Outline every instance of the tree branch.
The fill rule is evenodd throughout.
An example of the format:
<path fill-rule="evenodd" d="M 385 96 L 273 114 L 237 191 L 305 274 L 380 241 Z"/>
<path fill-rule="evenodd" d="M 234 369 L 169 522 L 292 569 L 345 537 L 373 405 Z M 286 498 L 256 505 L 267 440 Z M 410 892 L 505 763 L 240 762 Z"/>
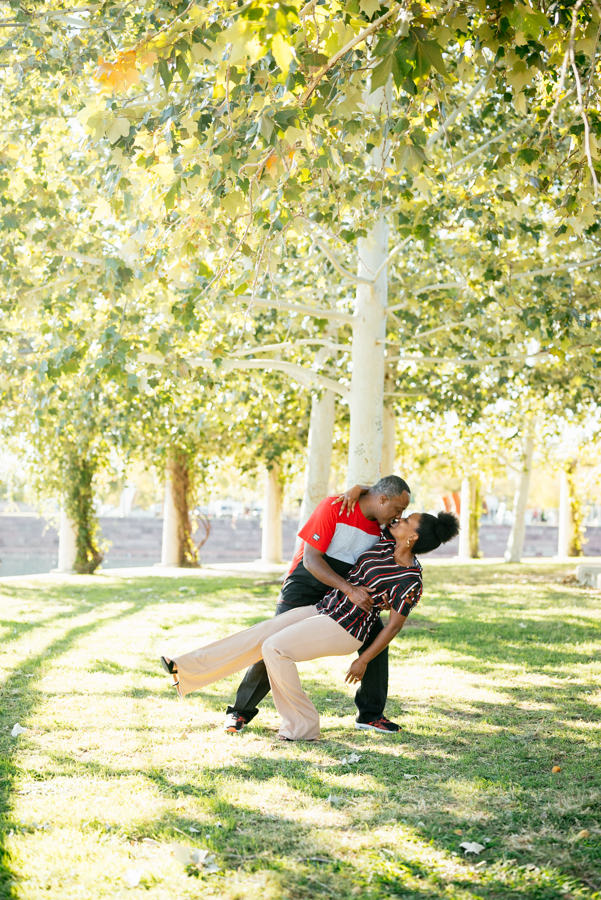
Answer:
<path fill-rule="evenodd" d="M 447 283 L 442 283 L 427 285 L 410 292 L 416 296 L 432 290 L 444 290 L 456 288 L 465 288 L 466 284 L 458 282 L 445 282 Z M 405 307 L 405 303 L 400 303 L 387 308 L 387 313 L 392 313 Z"/>
<path fill-rule="evenodd" d="M 317 386 L 334 392 L 343 397 L 348 397 L 350 391 L 348 386 L 297 364 L 278 360 L 241 360 L 225 359 L 221 365 L 218 371 L 229 371 L 238 369 L 247 370 L 267 370 L 271 369 L 282 372 L 290 376 L 295 380 L 307 387 Z"/>
<path fill-rule="evenodd" d="M 66 258 L 72 258 L 78 261 L 96 265 L 100 265 L 104 264 L 104 260 L 99 258 L 92 257 L 78 252 L 59 247 L 54 251 L 56 254 Z"/>
<path fill-rule="evenodd" d="M 511 280 L 518 280 L 539 275 L 547 275 L 557 272 L 588 267 L 601 264 L 601 256 L 579 262 L 570 262 L 562 265 L 546 267 L 538 270 L 534 270 L 523 272 L 511 273 Z M 455 282 L 440 283 L 428 285 L 411 292 L 416 296 L 432 290 L 444 290 L 456 288 L 466 288 L 465 283 Z M 400 303 L 387 307 L 387 313 L 392 313 L 405 307 L 405 303 Z M 423 334 L 418 334 L 413 337 L 420 338 Z"/>
<path fill-rule="evenodd" d="M 506 355 L 495 357 L 474 358 L 468 359 L 459 357 L 457 358 L 435 357 L 403 356 L 387 358 L 387 362 L 402 362 L 412 364 L 423 364 L 427 365 L 446 364 L 473 366 L 478 366 L 487 365 L 494 362 L 511 360 L 524 361 L 528 359 L 538 359 L 550 354 L 550 349 L 532 354 Z"/>
<path fill-rule="evenodd" d="M 342 265 L 326 244 L 321 242 L 319 238 L 314 238 L 314 242 L 316 245 L 324 254 L 340 274 L 349 279 L 355 283 L 362 283 L 372 285 L 373 281 L 370 279 L 366 279 L 356 275 Z"/>
<path fill-rule="evenodd" d="M 419 332 L 409 336 L 411 340 L 418 340 L 423 339 L 435 333 L 446 330 L 450 330 L 468 324 L 472 323 L 473 319 L 467 319 L 459 322 L 448 323 L 428 330 L 423 332 Z M 396 345 L 399 339 L 395 337 L 395 339 L 384 341 L 380 343 L 390 343 Z"/>
<path fill-rule="evenodd" d="M 354 320 L 352 315 L 334 310 L 321 308 L 316 308 L 284 301 L 275 300 L 269 300 L 262 298 L 255 298 L 250 302 L 249 310 L 253 305 L 265 308 L 272 308 L 289 311 L 311 316 L 316 318 L 331 319 L 352 324 Z"/>
<path fill-rule="evenodd" d="M 561 101 L 561 95 L 565 82 L 568 66 L 573 50 L 578 19 L 577 14 L 584 0 L 577 0 L 572 10 L 572 19 L 569 39 L 567 48 L 564 55 L 555 101 L 549 115 L 545 121 L 541 130 L 537 144 L 540 145 L 548 127 L 552 124 L 555 113 Z"/>
<path fill-rule="evenodd" d="M 318 72 L 304 93 L 300 101 L 300 105 L 303 106 L 311 96 L 314 91 L 324 76 L 342 57 L 357 45 L 364 41 L 367 37 L 375 31 L 386 21 L 402 9 L 402 3 L 397 3 L 391 9 L 360 32 L 337 52 Z"/>
<path fill-rule="evenodd" d="M 48 282 L 44 284 L 37 285 L 37 286 L 24 291 L 17 289 L 12 289 L 18 294 L 18 298 L 21 299 L 38 293 L 47 288 L 55 289 L 64 285 L 73 283 L 73 278 L 63 278 L 52 282 Z M 9 291 L 10 295 L 13 292 Z"/>
<path fill-rule="evenodd" d="M 408 242 L 413 239 L 413 235 L 410 235 L 400 244 L 392 250 L 389 254 L 387 258 L 380 266 L 377 270 L 374 275 L 373 282 L 375 283 L 382 271 L 396 254 L 398 252 L 406 246 Z"/>
<path fill-rule="evenodd" d="M 493 66 L 491 66 L 486 73 L 475 86 L 460 105 L 451 113 L 437 131 L 433 133 L 427 141 L 426 148 L 429 150 L 439 138 L 444 136 L 446 130 L 469 105 L 474 98 L 484 86 L 488 80 L 491 74 Z"/>
<path fill-rule="evenodd" d="M 594 197 L 596 198 L 598 194 L 598 182 L 593 162 L 590 141 L 590 123 L 585 108 L 581 81 L 575 59 L 574 46 L 572 41 L 570 49 L 571 64 L 577 91 L 578 101 L 578 108 L 583 122 L 584 130 L 583 140 L 589 172 L 593 186 Z"/>
<path fill-rule="evenodd" d="M 350 345 L 339 344 L 326 339 L 298 339 L 300 340 L 288 341 L 280 343 L 257 345 L 251 348 L 235 351 L 231 358 L 236 358 L 242 356 L 251 355 L 256 352 L 263 352 L 293 348 L 297 346 L 308 345 L 318 345 L 331 350 L 351 350 Z"/>
<path fill-rule="evenodd" d="M 537 270 L 515 273 L 511 275 L 512 280 L 516 280 L 534 276 L 552 274 L 556 272 L 593 266 L 601 263 L 601 256 L 592 259 L 580 262 L 572 262 L 557 266 L 552 266 Z"/>
<path fill-rule="evenodd" d="M 467 155 L 457 162 L 454 166 L 447 169 L 447 174 L 451 174 L 456 169 L 480 155 L 485 149 L 493 144 L 511 136 L 525 127 L 526 123 L 525 122 L 487 141 L 478 148 Z"/>
<path fill-rule="evenodd" d="M 303 18 L 312 12 L 317 3 L 317 0 L 309 0 L 309 2 L 300 10 L 299 14 L 299 18 Z"/>

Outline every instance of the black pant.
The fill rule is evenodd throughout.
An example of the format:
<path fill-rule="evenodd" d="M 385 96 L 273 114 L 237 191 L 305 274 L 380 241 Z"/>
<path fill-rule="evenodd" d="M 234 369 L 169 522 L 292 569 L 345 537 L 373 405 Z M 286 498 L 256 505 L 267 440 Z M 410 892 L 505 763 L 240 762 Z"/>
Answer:
<path fill-rule="evenodd" d="M 358 709 L 357 721 L 365 723 L 382 716 L 387 699 L 388 685 L 388 648 L 386 648 L 367 664 L 363 679 L 355 695 L 355 703 Z M 248 669 L 238 689 L 234 705 L 228 707 L 226 712 L 243 716 L 248 724 L 258 713 L 258 705 L 271 689 L 265 663 L 261 660 Z M 384 627 L 379 616 L 359 652 L 360 655 L 373 641 Z M 295 608 L 299 604 L 290 604 L 280 600 L 277 605 L 275 613 L 276 616 Z"/>

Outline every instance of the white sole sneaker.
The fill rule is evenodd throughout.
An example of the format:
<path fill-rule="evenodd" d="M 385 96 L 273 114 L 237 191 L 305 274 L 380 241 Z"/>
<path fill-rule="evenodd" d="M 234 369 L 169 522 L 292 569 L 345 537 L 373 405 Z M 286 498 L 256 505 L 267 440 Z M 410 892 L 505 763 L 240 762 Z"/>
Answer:
<path fill-rule="evenodd" d="M 237 727 L 237 721 L 232 717 L 233 721 L 227 721 L 231 718 L 228 716 L 224 724 L 223 728 L 224 732 L 232 734 L 237 734 L 241 733 L 246 726 L 246 721 L 241 727 Z"/>
<path fill-rule="evenodd" d="M 387 729 L 382 729 L 370 724 L 355 722 L 355 730 L 370 730 L 386 734 L 398 734 L 400 729 L 396 731 L 391 731 Z"/>

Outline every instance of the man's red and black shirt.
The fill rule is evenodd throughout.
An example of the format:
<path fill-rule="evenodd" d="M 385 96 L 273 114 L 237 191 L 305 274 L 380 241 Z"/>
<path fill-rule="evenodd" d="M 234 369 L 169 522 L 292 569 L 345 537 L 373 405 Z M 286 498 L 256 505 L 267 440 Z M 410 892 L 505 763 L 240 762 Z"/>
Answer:
<path fill-rule="evenodd" d="M 381 530 L 377 521 L 366 519 L 358 502 L 353 512 L 340 514 L 340 505 L 333 505 L 336 496 L 329 496 L 320 503 L 299 533 L 303 542 L 296 553 L 283 585 L 280 597 L 280 601 L 286 604 L 287 608 L 314 605 L 324 597 L 331 589 L 320 581 L 305 568 L 303 560 L 304 544 L 307 543 L 324 553 L 324 559 L 335 573 L 345 578 L 361 554 L 379 541 Z"/>
<path fill-rule="evenodd" d="M 374 601 L 371 612 L 365 612 L 356 606 L 339 590 L 333 588 L 317 605 L 317 613 L 330 616 L 358 640 L 364 641 L 384 606 L 386 597 L 394 610 L 405 616 L 415 607 L 421 597 L 423 586 L 421 566 L 416 558 L 414 566 L 402 567 L 394 559 L 395 541 L 384 536 L 373 548 L 361 554 L 356 563 L 347 576 L 348 582 L 353 585 L 361 585 L 373 589 L 372 597 Z"/>

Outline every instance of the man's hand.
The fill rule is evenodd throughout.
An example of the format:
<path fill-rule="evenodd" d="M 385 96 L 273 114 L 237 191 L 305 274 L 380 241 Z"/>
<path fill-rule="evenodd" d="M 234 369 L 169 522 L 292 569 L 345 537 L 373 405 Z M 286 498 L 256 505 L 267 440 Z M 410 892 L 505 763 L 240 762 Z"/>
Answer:
<path fill-rule="evenodd" d="M 355 586 L 349 585 L 348 589 L 345 592 L 347 597 L 352 603 L 365 612 L 370 612 L 373 606 L 373 600 L 371 596 L 373 589 L 362 586 Z"/>
<path fill-rule="evenodd" d="M 357 502 L 359 500 L 365 489 L 360 485 L 356 485 L 338 496 L 332 502 L 332 506 L 340 502 L 339 517 L 346 510 L 347 518 L 351 512 L 353 512 Z"/>
<path fill-rule="evenodd" d="M 383 611 L 389 611 L 393 608 L 392 607 L 389 600 L 389 593 L 385 593 L 382 597 L 382 602 L 383 606 L 382 607 Z"/>
<path fill-rule="evenodd" d="M 345 682 L 350 684 L 360 682 L 364 675 L 367 665 L 367 664 L 362 661 L 361 656 L 353 661 L 349 669 L 345 678 Z"/>

